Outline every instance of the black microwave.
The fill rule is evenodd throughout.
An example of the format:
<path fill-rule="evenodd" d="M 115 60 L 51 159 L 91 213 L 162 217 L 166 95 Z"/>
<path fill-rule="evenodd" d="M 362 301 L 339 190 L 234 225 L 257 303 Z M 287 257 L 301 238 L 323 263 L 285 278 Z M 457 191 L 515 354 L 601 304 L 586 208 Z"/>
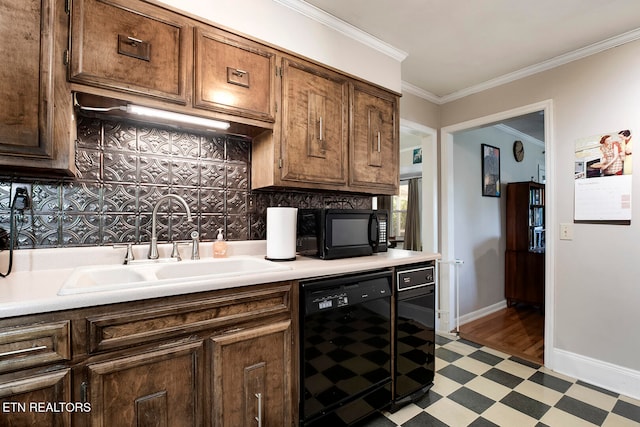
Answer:
<path fill-rule="evenodd" d="M 318 257 L 322 259 L 334 259 L 370 255 L 377 252 L 386 252 L 388 247 L 388 238 L 387 233 L 389 222 L 388 210 L 341 209 L 298 209 L 296 250 L 301 255 Z"/>

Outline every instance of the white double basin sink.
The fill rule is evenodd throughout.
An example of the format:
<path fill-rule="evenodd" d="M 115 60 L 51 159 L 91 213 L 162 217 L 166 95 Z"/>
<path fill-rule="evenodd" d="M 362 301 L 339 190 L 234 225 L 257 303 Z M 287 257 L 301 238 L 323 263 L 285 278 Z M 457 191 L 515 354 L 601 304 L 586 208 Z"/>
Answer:
<path fill-rule="evenodd" d="M 288 266 L 263 259 L 247 256 L 236 256 L 232 257 L 191 261 L 145 263 L 125 265 L 105 265 L 78 267 L 71 274 L 58 291 L 59 296 L 124 289 L 168 285 L 174 285 L 202 280 L 212 281 L 212 285 L 223 284 L 225 278 L 264 273 L 291 270 Z"/>

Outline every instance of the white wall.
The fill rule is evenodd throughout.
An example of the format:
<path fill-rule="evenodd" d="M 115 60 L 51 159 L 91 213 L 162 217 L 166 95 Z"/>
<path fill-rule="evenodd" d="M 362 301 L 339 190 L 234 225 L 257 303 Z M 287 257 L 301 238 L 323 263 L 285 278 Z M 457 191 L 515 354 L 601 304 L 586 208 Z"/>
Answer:
<path fill-rule="evenodd" d="M 506 186 L 508 182 L 530 181 L 532 177 L 537 181 L 538 164 L 544 164 L 543 147 L 524 140 L 525 156 L 523 162 L 516 162 L 512 154 L 512 146 L 515 139 L 513 135 L 493 127 L 487 127 L 454 133 L 454 194 L 455 216 L 453 225 L 455 238 L 454 242 L 455 257 L 465 262 L 459 269 L 460 303 L 460 316 L 464 316 L 504 301 L 504 257 L 506 245 Z M 500 148 L 501 198 L 485 197 L 481 196 L 481 144 L 487 144 Z"/>
<path fill-rule="evenodd" d="M 640 396 L 640 335 L 637 327 L 640 323 L 640 288 L 638 280 L 640 273 L 638 242 L 640 238 L 640 208 L 635 206 L 630 226 L 596 224 L 573 224 L 574 240 L 557 240 L 558 232 L 554 233 L 555 270 L 553 295 L 555 302 L 553 309 L 554 327 L 553 346 L 555 366 L 567 373 L 635 396 Z M 536 75 L 443 105 L 441 126 L 448 126 L 550 99 L 553 103 L 553 117 L 548 156 L 554 160 L 547 165 L 547 176 L 554 181 L 554 196 L 546 205 L 553 204 L 552 224 L 572 223 L 574 186 L 573 169 L 574 143 L 579 138 L 616 129 L 630 128 L 637 139 L 640 132 L 640 50 L 640 41 L 635 41 Z M 633 199 L 640 200 L 640 173 L 633 176 Z"/>
<path fill-rule="evenodd" d="M 176 9 L 207 20 L 213 23 L 309 58 L 400 93 L 401 89 L 401 73 L 400 62 L 381 52 L 357 41 L 314 20 L 300 14 L 272 0 L 218 0 L 214 1 L 192 0 L 155 0 Z"/>

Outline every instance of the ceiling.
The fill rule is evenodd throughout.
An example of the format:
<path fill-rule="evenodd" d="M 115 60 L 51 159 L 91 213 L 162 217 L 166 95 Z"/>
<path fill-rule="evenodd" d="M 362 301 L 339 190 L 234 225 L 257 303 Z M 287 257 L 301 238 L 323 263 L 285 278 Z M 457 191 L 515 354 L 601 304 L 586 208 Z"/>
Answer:
<path fill-rule="evenodd" d="M 471 94 L 534 74 L 640 38 L 640 0 L 355 0 L 275 0 L 286 3 L 310 16 L 323 14 L 321 21 L 330 26 L 333 21 L 338 31 L 343 31 L 345 25 L 356 30 L 347 32 L 373 47 L 388 52 L 401 61 L 402 91 L 412 93 L 437 104 L 442 104 Z M 506 130 L 532 137 L 534 141 L 544 142 L 544 116 L 539 112 L 499 122 Z"/>
<path fill-rule="evenodd" d="M 439 104 L 574 60 L 623 43 L 640 38 L 640 0 L 360 0 L 289 0 L 318 9 L 360 30 L 365 37 L 371 36 L 407 54 L 401 65 L 403 91 L 413 92 Z"/>

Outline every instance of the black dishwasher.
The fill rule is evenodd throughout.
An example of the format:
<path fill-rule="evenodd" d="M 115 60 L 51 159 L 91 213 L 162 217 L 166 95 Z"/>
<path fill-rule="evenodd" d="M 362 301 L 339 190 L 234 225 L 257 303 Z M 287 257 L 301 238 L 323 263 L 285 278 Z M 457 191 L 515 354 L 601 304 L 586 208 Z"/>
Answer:
<path fill-rule="evenodd" d="M 394 387 L 392 411 L 396 410 L 408 403 L 419 399 L 430 389 L 433 384 L 435 365 L 435 262 L 431 261 L 424 263 L 405 266 L 396 269 L 396 310 L 394 354 Z"/>
<path fill-rule="evenodd" d="M 392 273 L 386 270 L 345 276 L 337 276 L 311 281 L 301 282 L 300 318 L 301 322 L 300 359 L 300 426 L 346 426 L 363 419 L 389 404 L 391 400 L 391 295 Z"/>

